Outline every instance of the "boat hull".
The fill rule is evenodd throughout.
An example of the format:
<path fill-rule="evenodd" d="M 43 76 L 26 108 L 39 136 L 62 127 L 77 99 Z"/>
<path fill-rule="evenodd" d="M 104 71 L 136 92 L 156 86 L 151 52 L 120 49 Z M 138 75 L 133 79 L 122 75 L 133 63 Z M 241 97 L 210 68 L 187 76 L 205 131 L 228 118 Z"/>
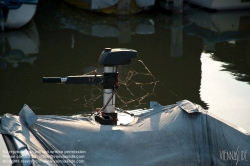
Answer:
<path fill-rule="evenodd" d="M 70 163 L 67 165 L 78 165 L 80 166 L 84 164 L 97 166 L 102 165 L 119 166 L 136 165 L 237 165 L 248 166 L 250 163 L 249 156 L 250 146 L 250 136 L 248 132 L 219 118 L 204 110 L 199 106 L 186 100 L 182 100 L 173 105 L 163 106 L 156 102 L 150 102 L 150 109 L 146 110 L 140 109 L 122 112 L 134 120 L 130 122 L 122 125 L 101 125 L 93 120 L 91 117 L 73 116 L 36 116 L 32 110 L 26 105 L 22 109 L 18 117 L 7 113 L 1 119 L 1 130 L 2 134 L 8 134 L 19 139 L 29 151 L 32 160 L 36 160 L 37 163 L 45 163 L 50 166 L 57 165 L 53 163 Z"/>
<path fill-rule="evenodd" d="M 250 0 L 189 0 L 190 3 L 196 5 L 204 7 L 209 9 L 220 10 L 230 10 L 241 9 L 245 9 L 250 8 Z"/>
<path fill-rule="evenodd" d="M 19 7 L 21 8 L 15 9 L 11 9 L 9 10 L 5 24 L 5 28 L 19 28 L 23 26 L 29 22 L 33 17 L 36 11 L 37 5 L 29 4 L 24 4 Z"/>

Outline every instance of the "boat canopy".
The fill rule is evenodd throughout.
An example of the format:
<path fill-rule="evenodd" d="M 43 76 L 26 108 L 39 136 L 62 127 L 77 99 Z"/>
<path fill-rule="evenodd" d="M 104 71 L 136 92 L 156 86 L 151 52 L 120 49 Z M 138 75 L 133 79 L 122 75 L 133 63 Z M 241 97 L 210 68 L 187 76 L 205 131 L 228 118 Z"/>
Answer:
<path fill-rule="evenodd" d="M 150 109 L 144 110 L 131 110 L 127 112 L 135 119 L 131 123 L 124 125 L 101 125 L 89 117 L 75 116 L 51 116 L 43 115 L 37 116 L 33 112 L 27 105 L 23 107 L 18 116 L 10 114 L 5 114 L 1 119 L 1 134 L 11 135 L 26 145 L 31 156 L 33 165 L 89 165 L 94 166 L 107 165 L 111 166 L 146 165 L 212 165 L 250 165 L 250 136 L 248 132 L 221 119 L 215 116 L 203 109 L 198 105 L 186 100 L 184 100 L 172 105 L 162 106 L 156 102 L 151 102 Z"/>

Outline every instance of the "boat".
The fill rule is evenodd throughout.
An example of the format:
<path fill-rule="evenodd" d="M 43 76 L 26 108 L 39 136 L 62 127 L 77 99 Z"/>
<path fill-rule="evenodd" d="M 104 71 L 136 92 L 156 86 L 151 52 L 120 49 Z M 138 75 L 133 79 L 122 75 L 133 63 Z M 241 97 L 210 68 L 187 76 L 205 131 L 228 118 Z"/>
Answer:
<path fill-rule="evenodd" d="M 214 10 L 230 10 L 245 9 L 249 9 L 250 7 L 250 0 L 189 0 L 189 3 L 203 7 Z"/>
<path fill-rule="evenodd" d="M 78 115 L 70 116 L 46 115 L 36 115 L 29 106 L 25 104 L 18 115 L 6 114 L 1 117 L 0 131 L 4 138 L 8 151 L 1 149 L 3 161 L 8 162 L 10 157 L 7 154 L 21 154 L 19 155 L 12 155 L 9 165 L 13 163 L 28 163 L 25 165 L 47 165 L 51 166 L 56 165 L 87 165 L 96 166 L 103 165 L 114 166 L 119 165 L 123 166 L 132 165 L 241 165 L 245 166 L 249 165 L 250 135 L 247 131 L 224 120 L 212 114 L 205 110 L 200 106 L 187 100 L 178 101 L 174 104 L 163 106 L 155 101 L 151 101 L 148 109 L 123 110 L 115 107 L 115 96 L 116 92 L 119 88 L 119 79 L 118 67 L 124 65 L 128 65 L 132 59 L 137 58 L 138 54 L 136 50 L 121 48 L 106 48 L 101 54 L 98 60 L 98 64 L 104 67 L 103 74 L 99 76 L 96 72 L 92 75 L 69 76 L 65 77 L 43 77 L 43 83 L 76 84 L 81 84 L 98 85 L 103 86 L 103 106 L 94 110 L 91 115 L 85 116 Z"/>
<path fill-rule="evenodd" d="M 134 14 L 140 12 L 149 8 L 154 5 L 155 1 L 156 0 L 63 0 L 67 3 L 79 8 L 92 11 L 99 12 L 107 14 L 123 15 Z"/>
<path fill-rule="evenodd" d="M 2 0 L 0 6 L 0 19 L 2 31 L 6 28 L 7 29 L 16 29 L 21 27 L 27 24 L 33 17 L 36 11 L 37 6 L 38 4 L 38 0 Z"/>

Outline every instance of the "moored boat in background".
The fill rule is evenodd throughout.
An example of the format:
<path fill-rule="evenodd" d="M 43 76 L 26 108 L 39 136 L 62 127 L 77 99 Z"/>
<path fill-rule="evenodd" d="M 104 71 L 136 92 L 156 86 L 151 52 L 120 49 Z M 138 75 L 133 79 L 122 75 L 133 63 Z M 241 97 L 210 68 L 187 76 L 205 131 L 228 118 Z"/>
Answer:
<path fill-rule="evenodd" d="M 37 8 L 38 0 L 2 0 L 0 6 L 0 19 L 2 32 L 5 28 L 10 29 L 16 29 L 21 27 L 27 24 L 33 17 L 35 13 Z"/>
<path fill-rule="evenodd" d="M 250 0 L 189 0 L 190 3 L 196 5 L 210 9 L 217 10 L 228 10 L 245 9 L 250 8 Z"/>

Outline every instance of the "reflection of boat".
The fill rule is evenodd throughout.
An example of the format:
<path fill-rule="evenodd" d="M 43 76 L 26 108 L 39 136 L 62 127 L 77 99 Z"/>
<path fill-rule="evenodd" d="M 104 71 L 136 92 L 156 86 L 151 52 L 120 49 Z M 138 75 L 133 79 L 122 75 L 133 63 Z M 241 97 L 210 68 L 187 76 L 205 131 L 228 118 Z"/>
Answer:
<path fill-rule="evenodd" d="M 217 42 L 234 40 L 238 40 L 250 38 L 250 16 L 249 11 L 221 11 L 213 13 L 201 10 L 189 10 L 186 14 L 188 15 L 189 19 L 192 24 L 188 25 L 189 26 L 184 27 L 184 31 L 189 34 L 192 35 L 199 36 L 203 38 L 207 41 L 214 43 Z"/>
<path fill-rule="evenodd" d="M 0 6 L 0 19 L 2 26 L 2 31 L 4 28 L 19 28 L 23 26 L 29 22 L 33 17 L 36 11 L 37 3 L 38 5 L 38 0 L 2 0 Z"/>
<path fill-rule="evenodd" d="M 189 5 L 187 5 L 186 0 L 159 0 L 159 2 L 158 2 L 160 6 L 166 10 L 174 12 L 175 13 L 179 13 L 184 11 L 182 10 L 185 10 L 189 8 Z"/>
<path fill-rule="evenodd" d="M 105 16 L 101 17 L 98 15 L 94 15 L 93 13 L 85 12 L 81 12 L 78 10 L 73 10 L 70 8 L 64 5 L 62 10 L 64 15 L 61 19 L 62 24 L 65 25 L 62 27 L 69 29 L 73 29 L 85 34 L 98 37 L 118 37 L 120 43 L 129 42 L 131 39 L 131 35 L 134 34 L 140 35 L 147 34 L 152 34 L 155 32 L 153 19 L 142 17 L 136 16 L 132 16 L 126 19 L 119 19 L 115 17 L 109 16 Z"/>
<path fill-rule="evenodd" d="M 120 165 L 124 166 L 131 165 L 234 165 L 239 164 L 245 166 L 250 164 L 248 151 L 250 150 L 250 134 L 238 127 L 228 123 L 202 109 L 200 106 L 186 100 L 181 101 L 176 104 L 166 106 L 162 106 L 156 102 L 150 102 L 150 109 L 145 109 L 129 110 L 125 111 L 115 108 L 115 94 L 118 84 L 118 69 L 117 65 L 124 65 L 129 63 L 131 59 L 136 57 L 138 53 L 133 50 L 123 49 L 105 49 L 99 59 L 98 64 L 104 66 L 104 71 L 103 75 L 89 75 L 60 78 L 44 78 L 43 82 L 73 84 L 102 84 L 104 97 L 102 108 L 98 109 L 91 115 L 87 117 L 77 116 L 36 116 L 27 105 L 24 105 L 18 116 L 6 114 L 1 118 L 1 134 L 14 138 L 12 146 L 13 152 L 17 151 L 21 152 L 19 159 L 28 163 L 33 163 L 37 165 L 94 165 Z M 12 143 L 5 140 L 9 148 Z M 1 150 L 4 157 L 6 151 Z"/>
<path fill-rule="evenodd" d="M 192 4 L 201 6 L 209 9 L 224 10 L 242 9 L 250 8 L 250 1 L 248 0 L 190 0 L 188 1 Z"/>
<path fill-rule="evenodd" d="M 231 106 L 231 110 L 221 111 L 222 107 L 217 103 L 222 103 L 226 102 L 230 103 L 234 102 L 237 103 L 239 98 L 237 95 L 239 90 L 246 91 L 250 89 L 244 88 L 244 82 L 241 81 L 250 82 L 249 75 L 248 54 L 248 48 L 247 44 L 250 38 L 250 13 L 247 11 L 220 11 L 211 13 L 206 11 L 192 9 L 194 10 L 187 11 L 186 13 L 191 23 L 183 28 L 184 32 L 190 35 L 199 37 L 203 39 L 203 52 L 201 56 L 202 67 L 201 71 L 202 75 L 200 93 L 202 100 L 210 103 L 209 111 L 212 113 L 222 117 L 226 120 L 232 122 L 245 128 L 249 131 L 248 119 L 244 119 L 244 115 L 250 109 L 247 107 L 243 107 L 236 114 L 243 116 L 238 118 L 231 114 L 239 104 Z M 211 94 L 216 94 L 218 90 L 216 87 L 224 87 L 219 91 L 223 92 L 219 95 L 212 96 Z M 233 84 L 235 89 L 229 86 Z M 245 98 L 242 99 L 244 102 Z M 232 79 L 232 81 L 228 80 Z"/>
<path fill-rule="evenodd" d="M 171 10 L 174 12 L 181 12 L 184 10 L 189 9 L 188 4 L 192 4 L 200 6 L 208 9 L 217 10 L 227 10 L 242 9 L 246 9 L 250 8 L 250 0 L 159 0 L 159 2 L 160 6 L 167 10 Z M 187 2 L 189 3 L 186 3 Z"/>
<path fill-rule="evenodd" d="M 18 30 L 14 31 L 5 32 L 1 34 L 1 50 L 0 54 L 1 68 L 5 68 L 9 62 L 14 67 L 18 67 L 18 63 L 22 62 L 26 62 L 32 64 L 37 59 L 37 55 L 39 51 L 39 44 L 40 44 L 38 31 L 37 30 L 35 22 L 31 21 L 28 25 Z"/>
<path fill-rule="evenodd" d="M 154 5 L 155 1 L 156 0 L 63 0 L 66 2 L 70 4 L 80 8 L 98 12 L 100 12 L 108 14 L 134 14 L 146 9 Z"/>

